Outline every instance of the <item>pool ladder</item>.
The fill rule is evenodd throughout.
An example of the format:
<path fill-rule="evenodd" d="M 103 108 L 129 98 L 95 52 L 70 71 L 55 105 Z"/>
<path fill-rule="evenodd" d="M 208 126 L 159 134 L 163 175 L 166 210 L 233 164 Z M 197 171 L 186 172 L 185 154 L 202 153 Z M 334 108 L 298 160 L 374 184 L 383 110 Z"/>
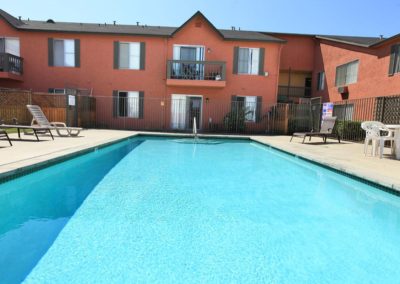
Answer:
<path fill-rule="evenodd" d="M 196 143 L 198 139 L 197 129 L 196 118 L 197 117 L 194 117 L 193 122 L 193 136 Z"/>

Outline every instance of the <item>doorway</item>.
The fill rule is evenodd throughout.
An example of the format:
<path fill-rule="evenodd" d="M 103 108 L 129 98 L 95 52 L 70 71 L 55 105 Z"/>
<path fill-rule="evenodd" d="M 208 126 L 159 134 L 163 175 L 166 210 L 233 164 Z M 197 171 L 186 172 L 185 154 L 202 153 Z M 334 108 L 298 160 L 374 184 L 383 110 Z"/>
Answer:
<path fill-rule="evenodd" d="M 197 129 L 201 129 L 202 107 L 202 96 L 194 95 L 172 95 L 171 104 L 171 128 L 175 129 L 184 130 L 192 130 L 193 126 L 194 118 L 196 118 Z"/>

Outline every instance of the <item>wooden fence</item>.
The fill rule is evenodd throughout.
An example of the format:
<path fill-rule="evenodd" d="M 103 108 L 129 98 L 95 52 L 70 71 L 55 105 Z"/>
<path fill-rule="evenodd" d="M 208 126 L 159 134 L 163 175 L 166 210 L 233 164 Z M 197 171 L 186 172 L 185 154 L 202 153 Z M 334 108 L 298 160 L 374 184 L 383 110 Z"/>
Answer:
<path fill-rule="evenodd" d="M 89 127 L 95 124 L 95 98 L 87 96 L 75 96 L 76 106 L 69 106 L 66 95 L 53 94 L 27 91 L 21 90 L 0 90 L 0 118 L 4 123 L 13 124 L 16 120 L 18 124 L 31 124 L 32 117 L 26 107 L 27 104 L 39 105 L 50 122 L 63 122 L 70 126 Z"/>

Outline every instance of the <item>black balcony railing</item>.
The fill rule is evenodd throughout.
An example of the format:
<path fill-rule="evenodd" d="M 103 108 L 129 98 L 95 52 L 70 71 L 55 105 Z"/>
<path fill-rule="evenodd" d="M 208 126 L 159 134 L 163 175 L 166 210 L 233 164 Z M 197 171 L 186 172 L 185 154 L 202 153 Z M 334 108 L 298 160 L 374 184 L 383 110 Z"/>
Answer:
<path fill-rule="evenodd" d="M 9 72 L 18 74 L 22 74 L 23 72 L 23 58 L 7 53 L 0 53 L 0 72 Z"/>
<path fill-rule="evenodd" d="M 283 97 L 284 96 L 291 97 L 295 97 L 300 98 L 304 97 L 308 98 L 311 97 L 311 87 L 302 87 L 288 86 L 284 86 L 280 85 L 278 89 L 278 95 Z"/>
<path fill-rule="evenodd" d="M 225 81 L 226 70 L 226 66 L 225 62 L 217 61 L 197 61 L 175 60 L 167 60 L 167 79 L 197 80 L 208 80 Z"/>

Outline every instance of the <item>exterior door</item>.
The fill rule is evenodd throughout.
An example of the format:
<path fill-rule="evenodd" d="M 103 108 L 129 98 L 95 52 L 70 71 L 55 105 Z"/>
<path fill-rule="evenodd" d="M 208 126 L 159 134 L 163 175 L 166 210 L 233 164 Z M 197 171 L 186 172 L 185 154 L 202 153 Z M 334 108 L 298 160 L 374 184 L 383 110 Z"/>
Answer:
<path fill-rule="evenodd" d="M 193 129 L 193 126 L 194 118 L 196 118 L 196 123 L 197 129 L 200 129 L 201 116 L 201 112 L 202 98 L 200 97 L 189 97 L 188 104 L 189 104 L 188 111 L 188 129 Z"/>

